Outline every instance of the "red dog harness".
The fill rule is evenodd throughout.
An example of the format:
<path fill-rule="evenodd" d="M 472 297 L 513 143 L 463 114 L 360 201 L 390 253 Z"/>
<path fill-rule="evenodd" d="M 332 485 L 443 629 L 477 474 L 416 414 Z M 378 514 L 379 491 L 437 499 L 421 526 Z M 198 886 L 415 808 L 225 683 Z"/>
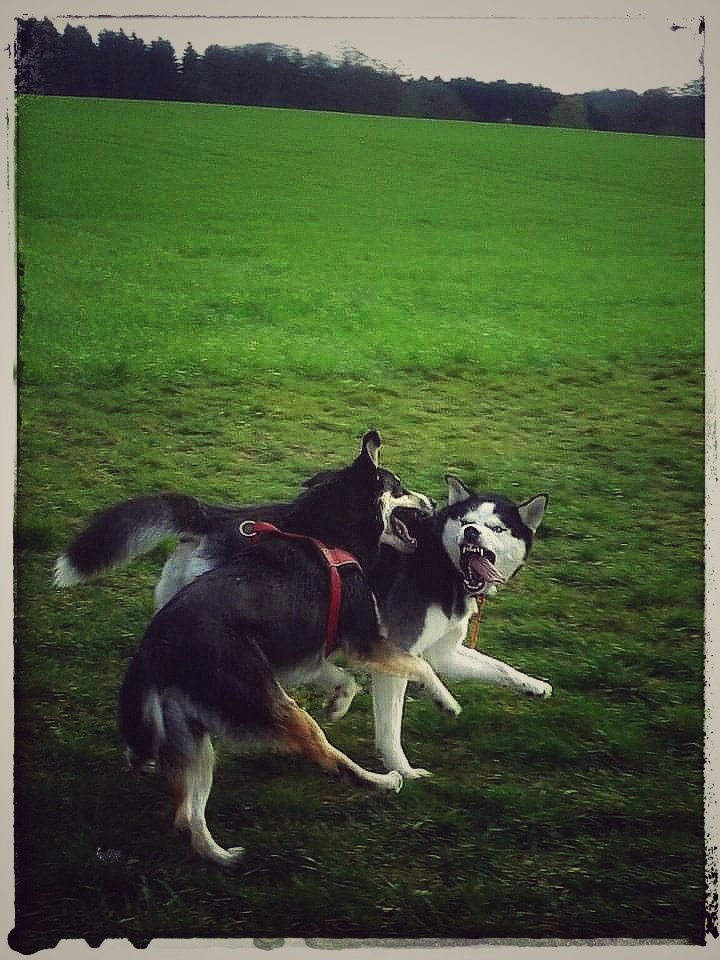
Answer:
<path fill-rule="evenodd" d="M 312 543 L 324 560 L 327 566 L 330 580 L 330 595 L 326 625 L 325 644 L 325 655 L 328 656 L 337 646 L 337 633 L 342 593 L 342 582 L 337 568 L 346 565 L 354 565 L 361 569 L 360 563 L 352 554 L 340 548 L 329 548 L 317 539 L 304 535 L 285 532 L 269 522 L 247 520 L 240 523 L 240 533 L 255 543 L 261 536 L 274 535 L 293 540 L 301 540 Z"/>

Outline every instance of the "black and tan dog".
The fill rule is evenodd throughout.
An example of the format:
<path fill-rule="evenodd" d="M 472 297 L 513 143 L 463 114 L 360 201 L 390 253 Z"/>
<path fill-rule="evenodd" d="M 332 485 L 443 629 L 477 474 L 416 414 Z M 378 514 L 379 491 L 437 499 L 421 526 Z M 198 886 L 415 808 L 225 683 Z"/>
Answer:
<path fill-rule="evenodd" d="M 239 545 L 244 543 L 238 528 L 244 520 L 271 522 L 284 530 L 286 519 L 296 516 L 295 501 L 224 505 L 208 503 L 184 493 L 145 494 L 110 505 L 96 513 L 73 539 L 55 565 L 54 578 L 56 586 L 66 588 L 91 580 L 113 569 L 130 564 L 133 560 L 174 539 L 175 546 L 163 566 L 154 591 L 155 610 L 160 609 L 180 590 L 199 576 L 236 559 Z M 380 498 L 381 525 L 380 544 L 400 555 L 416 550 L 417 544 L 408 527 L 416 518 L 431 515 L 436 504 L 429 497 L 404 487 L 396 475 L 378 464 L 378 476 L 382 486 Z M 328 720 L 338 720 L 344 716 L 360 688 L 352 675 L 329 658 L 323 658 L 312 670 L 294 671 L 292 683 L 314 686 L 327 696 L 326 716 Z M 303 488 L 321 487 L 332 475 L 332 471 L 321 471 L 303 482 Z M 322 500 L 313 500 L 322 511 Z"/>
<path fill-rule="evenodd" d="M 156 612 L 129 666 L 120 693 L 119 726 L 135 767 L 153 760 L 169 782 L 177 803 L 176 826 L 189 829 L 194 850 L 221 865 L 233 864 L 243 852 L 241 848 L 224 849 L 210 835 L 204 813 L 212 785 L 214 758 L 213 737 L 235 742 L 260 741 L 315 761 L 327 772 L 382 791 L 399 791 L 403 777 L 394 771 L 378 775 L 362 768 L 330 744 L 318 724 L 284 690 L 285 685 L 323 670 L 329 643 L 350 662 L 415 681 L 425 687 L 440 709 L 455 716 L 460 709 L 427 662 L 392 645 L 380 635 L 376 606 L 365 572 L 377 554 L 381 540 L 394 537 L 401 528 L 407 547 L 412 548 L 412 516 L 429 511 L 426 498 L 413 499 L 405 490 L 397 497 L 378 463 L 379 437 L 373 430 L 364 435 L 360 453 L 349 466 L 321 474 L 282 513 L 282 533 L 250 519 L 242 523 L 228 540 L 223 565 L 196 577 Z M 326 559 L 332 553 L 341 585 L 341 596 L 333 595 Z M 337 602 L 335 636 L 330 638 L 328 610 Z"/>

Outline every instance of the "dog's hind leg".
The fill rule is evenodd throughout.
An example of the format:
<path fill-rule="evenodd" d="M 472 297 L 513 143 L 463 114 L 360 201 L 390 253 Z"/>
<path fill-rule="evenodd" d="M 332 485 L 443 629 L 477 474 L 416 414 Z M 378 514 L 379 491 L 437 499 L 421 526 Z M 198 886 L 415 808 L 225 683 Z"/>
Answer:
<path fill-rule="evenodd" d="M 301 755 L 317 764 L 327 773 L 339 776 L 355 785 L 372 787 L 384 792 L 398 792 L 401 788 L 403 780 L 401 775 L 395 771 L 384 774 L 377 774 L 362 768 L 339 750 L 332 746 L 315 720 L 293 700 L 288 697 L 282 716 L 279 720 L 275 732 L 280 742 L 289 752 Z"/>
<path fill-rule="evenodd" d="M 313 677 L 311 682 L 330 695 L 326 710 L 327 719 L 333 721 L 342 718 L 348 711 L 356 694 L 359 692 L 360 688 L 353 676 L 328 660 L 323 660 L 318 673 Z"/>
<path fill-rule="evenodd" d="M 202 856 L 222 866 L 233 866 L 242 856 L 245 850 L 241 847 L 225 849 L 218 844 L 211 835 L 206 822 L 205 812 L 213 781 L 214 751 L 209 735 L 205 732 L 195 742 L 195 749 L 188 755 L 169 754 L 166 750 L 161 751 L 160 768 L 168 780 L 177 803 L 175 828 L 189 830 L 193 849 Z"/>
<path fill-rule="evenodd" d="M 188 712 L 183 701 L 167 697 L 163 703 L 164 740 L 158 751 L 158 770 L 167 779 L 176 802 L 175 828 L 189 830 L 192 848 L 202 856 L 222 866 L 231 866 L 239 860 L 244 851 L 240 846 L 226 850 L 213 839 L 207 826 L 205 813 L 213 782 L 215 754 L 209 733 L 196 716 Z"/>
<path fill-rule="evenodd" d="M 461 707 L 427 661 L 413 654 L 401 651 L 387 643 L 375 645 L 369 656 L 363 658 L 362 662 L 374 673 L 388 674 L 416 682 L 425 688 L 436 705 L 441 711 L 452 717 L 457 717 L 461 712 Z"/>

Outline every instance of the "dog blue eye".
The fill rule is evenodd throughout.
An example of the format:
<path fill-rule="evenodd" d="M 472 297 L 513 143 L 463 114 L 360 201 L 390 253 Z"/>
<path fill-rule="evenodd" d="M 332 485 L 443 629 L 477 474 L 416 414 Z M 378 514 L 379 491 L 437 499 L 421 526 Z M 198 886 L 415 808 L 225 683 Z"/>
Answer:
<path fill-rule="evenodd" d="M 505 532 L 506 528 L 502 526 L 498 525 L 486 525 L 492 532 L 496 533 L 500 533 Z"/>

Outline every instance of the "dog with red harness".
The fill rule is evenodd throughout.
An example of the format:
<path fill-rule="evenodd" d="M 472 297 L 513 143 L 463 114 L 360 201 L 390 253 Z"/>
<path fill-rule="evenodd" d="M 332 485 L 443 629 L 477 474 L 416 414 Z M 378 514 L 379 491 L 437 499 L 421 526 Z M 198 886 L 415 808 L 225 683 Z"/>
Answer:
<path fill-rule="evenodd" d="M 285 518 L 295 516 L 295 501 L 224 505 L 205 502 L 185 493 L 167 492 L 142 495 L 110 505 L 96 513 L 76 535 L 55 564 L 54 581 L 57 587 L 66 588 L 83 583 L 123 566 L 173 540 L 176 544 L 164 564 L 154 592 L 155 610 L 160 609 L 180 590 L 202 574 L 236 560 L 239 546 L 248 545 L 240 530 L 248 531 L 250 521 L 270 523 L 279 528 L 285 528 Z M 380 501 L 381 524 L 380 543 L 399 555 L 414 552 L 418 542 L 409 529 L 421 517 L 432 515 L 436 504 L 424 494 L 405 488 L 398 477 L 384 466 L 378 465 L 378 477 L 382 490 Z M 360 688 L 352 674 L 327 657 L 307 668 L 296 669 L 293 675 L 295 683 L 311 685 L 326 695 L 326 718 L 332 722 L 345 716 Z M 333 475 L 333 470 L 322 470 L 303 482 L 303 488 L 322 487 Z"/>
<path fill-rule="evenodd" d="M 176 802 L 175 826 L 189 830 L 193 849 L 222 866 L 236 863 L 243 848 L 223 848 L 207 828 L 205 811 L 213 780 L 214 739 L 262 742 L 316 762 L 323 770 L 356 784 L 387 792 L 400 790 L 403 777 L 395 771 L 379 774 L 364 769 L 330 744 L 320 727 L 285 691 L 285 686 L 317 676 L 336 653 L 375 672 L 411 679 L 424 687 L 441 710 L 455 717 L 460 707 L 426 661 L 381 637 L 375 601 L 365 573 L 376 557 L 381 541 L 402 532 L 408 549 L 413 549 L 412 519 L 432 511 L 426 498 L 395 497 L 379 464 L 380 436 L 371 430 L 363 438 L 360 453 L 348 467 L 324 472 L 284 511 L 282 527 L 249 518 L 229 533 L 224 564 L 195 578 L 155 613 L 127 670 L 120 692 L 119 725 L 133 767 L 153 761 L 169 783 Z"/>

